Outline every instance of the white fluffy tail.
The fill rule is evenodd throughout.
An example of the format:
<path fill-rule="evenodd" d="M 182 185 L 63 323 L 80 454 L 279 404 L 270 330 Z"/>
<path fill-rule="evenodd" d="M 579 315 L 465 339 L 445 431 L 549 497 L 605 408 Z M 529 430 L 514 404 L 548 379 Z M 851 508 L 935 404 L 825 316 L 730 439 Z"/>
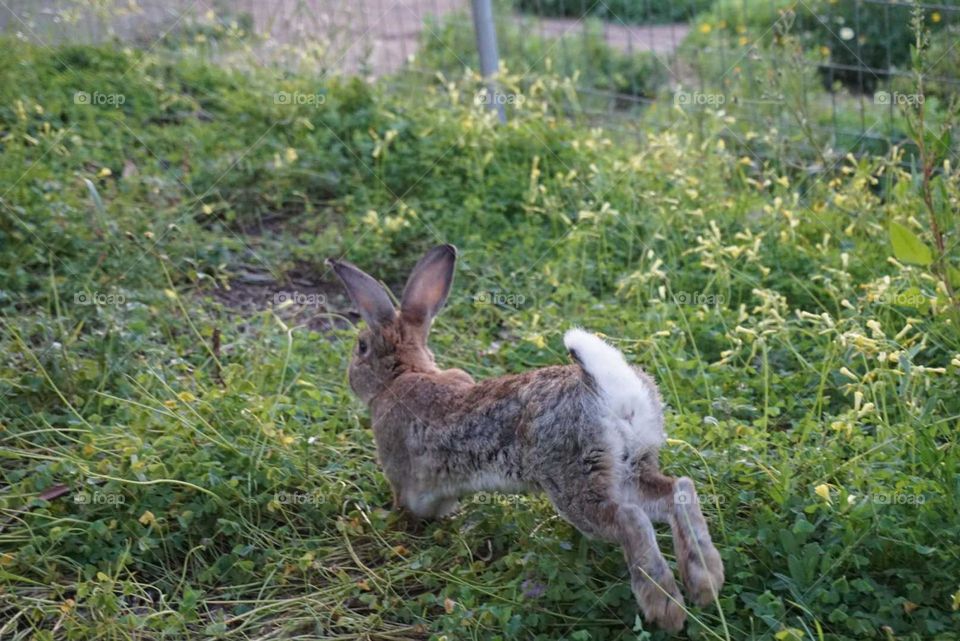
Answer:
<path fill-rule="evenodd" d="M 567 330 L 564 337 L 564 344 L 581 366 L 595 379 L 602 394 L 616 410 L 624 409 L 629 411 L 636 402 L 638 394 L 645 397 L 643 385 L 620 351 L 592 333 L 578 328 Z"/>
<path fill-rule="evenodd" d="M 632 366 L 628 364 L 620 351 L 597 336 L 581 329 L 575 328 L 565 332 L 564 344 L 581 367 L 596 381 L 600 394 L 615 417 L 624 421 L 633 428 L 632 441 L 636 438 L 635 446 L 647 443 L 661 443 L 665 438 L 660 425 L 660 412 L 655 391 L 651 390 L 640 379 Z"/>

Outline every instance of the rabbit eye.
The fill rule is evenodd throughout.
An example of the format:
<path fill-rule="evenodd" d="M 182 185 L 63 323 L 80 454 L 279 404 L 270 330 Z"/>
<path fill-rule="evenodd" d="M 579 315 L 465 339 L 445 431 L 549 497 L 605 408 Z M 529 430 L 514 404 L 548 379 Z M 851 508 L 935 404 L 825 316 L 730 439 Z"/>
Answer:
<path fill-rule="evenodd" d="M 368 349 L 368 345 L 366 340 L 361 337 L 358 341 L 358 350 L 360 355 L 365 355 Z"/>

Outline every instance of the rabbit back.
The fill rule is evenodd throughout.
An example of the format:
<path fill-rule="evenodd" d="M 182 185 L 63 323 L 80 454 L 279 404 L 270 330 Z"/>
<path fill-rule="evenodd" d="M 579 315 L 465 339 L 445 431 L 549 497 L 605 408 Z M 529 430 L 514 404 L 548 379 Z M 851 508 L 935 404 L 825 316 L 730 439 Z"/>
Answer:
<path fill-rule="evenodd" d="M 465 374 L 425 373 L 400 377 L 383 398 L 373 406 L 374 429 L 382 466 L 393 484 L 411 488 L 411 493 L 428 492 L 446 496 L 459 496 L 479 491 L 513 492 L 570 486 L 574 476 L 608 472 L 625 480 L 639 455 L 659 449 L 664 439 L 659 396 L 650 378 L 628 365 L 618 351 L 592 335 L 573 337 L 569 346 L 579 365 L 549 367 L 474 383 Z"/>

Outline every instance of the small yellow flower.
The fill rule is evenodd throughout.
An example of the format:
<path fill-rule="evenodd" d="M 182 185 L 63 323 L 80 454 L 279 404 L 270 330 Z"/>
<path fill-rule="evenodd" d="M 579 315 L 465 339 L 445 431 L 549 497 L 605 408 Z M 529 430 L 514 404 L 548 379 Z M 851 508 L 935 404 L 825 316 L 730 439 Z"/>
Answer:
<path fill-rule="evenodd" d="M 803 631 L 795 628 L 786 628 L 774 634 L 775 641 L 801 641 L 805 636 Z"/>
<path fill-rule="evenodd" d="M 104 167 L 99 170 L 98 175 L 99 178 L 103 178 L 108 177 L 112 175 L 112 173 L 111 169 L 107 167 Z"/>
<path fill-rule="evenodd" d="M 712 26 L 708 23 L 702 23 L 699 28 L 699 31 L 704 34 L 709 34 L 712 30 Z"/>
<path fill-rule="evenodd" d="M 152 524 L 157 520 L 152 512 L 148 510 L 141 515 L 138 520 L 142 525 L 148 525 Z"/>
<path fill-rule="evenodd" d="M 848 437 L 852 436 L 853 429 L 853 425 L 849 421 L 841 420 L 833 421 L 830 426 L 835 431 L 844 433 Z"/>
<path fill-rule="evenodd" d="M 409 226 L 409 222 L 404 219 L 402 215 L 398 215 L 394 216 L 390 216 L 385 219 L 384 224 L 385 229 L 389 232 L 395 232 L 404 227 Z"/>
<path fill-rule="evenodd" d="M 285 151 L 285 158 L 287 162 L 292 164 L 294 162 L 298 159 L 298 155 L 295 149 L 291 147 L 287 147 Z"/>
<path fill-rule="evenodd" d="M 931 15 L 931 20 L 933 23 L 937 23 L 941 22 L 942 17 L 939 11 L 934 11 Z"/>
<path fill-rule="evenodd" d="M 208 204 L 204 204 L 202 207 L 202 211 L 204 215 L 209 215 L 213 213 L 213 208 Z"/>
<path fill-rule="evenodd" d="M 820 484 L 814 488 L 815 493 L 827 503 L 832 504 L 830 496 L 830 490 L 828 484 Z"/>
<path fill-rule="evenodd" d="M 740 36 L 738 42 L 739 42 L 739 46 L 747 46 L 749 42 L 749 39 L 745 36 Z"/>
<path fill-rule="evenodd" d="M 831 51 L 829 47 L 825 46 L 821 46 L 819 51 L 821 55 L 821 56 L 825 58 L 830 56 Z"/>

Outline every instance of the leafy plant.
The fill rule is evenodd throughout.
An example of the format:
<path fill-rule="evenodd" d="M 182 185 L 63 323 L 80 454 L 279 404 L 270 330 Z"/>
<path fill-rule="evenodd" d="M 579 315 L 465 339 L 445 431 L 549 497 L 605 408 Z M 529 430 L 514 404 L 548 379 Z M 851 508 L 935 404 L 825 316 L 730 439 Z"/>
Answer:
<path fill-rule="evenodd" d="M 890 224 L 890 239 L 895 257 L 900 261 L 929 269 L 937 280 L 938 308 L 950 314 L 955 320 L 960 320 L 960 302 L 956 290 L 960 285 L 960 270 L 951 254 L 957 243 L 954 239 L 958 233 L 954 209 L 950 204 L 946 184 L 960 181 L 960 175 L 948 160 L 952 150 L 952 138 L 957 116 L 956 106 L 952 104 L 945 121 L 935 126 L 929 125 L 926 120 L 924 81 L 929 65 L 925 64 L 929 34 L 924 30 L 923 12 L 916 8 L 911 22 L 915 33 L 915 44 L 912 57 L 915 77 L 914 95 L 919 99 L 902 105 L 914 146 L 918 151 L 918 162 L 914 177 L 919 186 L 920 196 L 927 215 L 928 231 L 933 239 L 933 251 L 905 225 L 893 220 Z"/>
<path fill-rule="evenodd" d="M 597 90 L 636 97 L 654 97 L 666 78 L 666 68 L 649 52 L 621 53 L 606 43 L 602 24 L 595 20 L 587 20 L 576 37 L 551 38 L 538 35 L 534 26 L 528 22 L 512 20 L 510 16 L 497 14 L 497 33 L 502 66 L 525 79 L 528 84 L 545 73 L 576 79 L 576 86 L 588 92 Z M 449 75 L 460 76 L 466 67 L 475 70 L 479 68 L 473 27 L 468 17 L 461 14 L 453 14 L 429 25 L 423 32 L 421 45 L 415 65 L 419 68 L 438 69 Z"/>
<path fill-rule="evenodd" d="M 800 39 L 818 65 L 825 85 L 840 83 L 857 91 L 871 93 L 882 83 L 888 80 L 890 72 L 909 68 L 913 32 L 911 28 L 911 5 L 907 3 L 877 5 L 856 0 L 820 0 L 799 3 L 795 0 L 718 0 L 708 12 L 698 16 L 689 38 L 701 47 L 718 38 L 731 39 L 755 46 L 767 46 L 777 41 L 778 25 L 788 25 L 791 32 Z M 943 30 L 954 10 L 950 7 L 960 7 L 954 0 L 928 10 L 934 33 Z"/>

